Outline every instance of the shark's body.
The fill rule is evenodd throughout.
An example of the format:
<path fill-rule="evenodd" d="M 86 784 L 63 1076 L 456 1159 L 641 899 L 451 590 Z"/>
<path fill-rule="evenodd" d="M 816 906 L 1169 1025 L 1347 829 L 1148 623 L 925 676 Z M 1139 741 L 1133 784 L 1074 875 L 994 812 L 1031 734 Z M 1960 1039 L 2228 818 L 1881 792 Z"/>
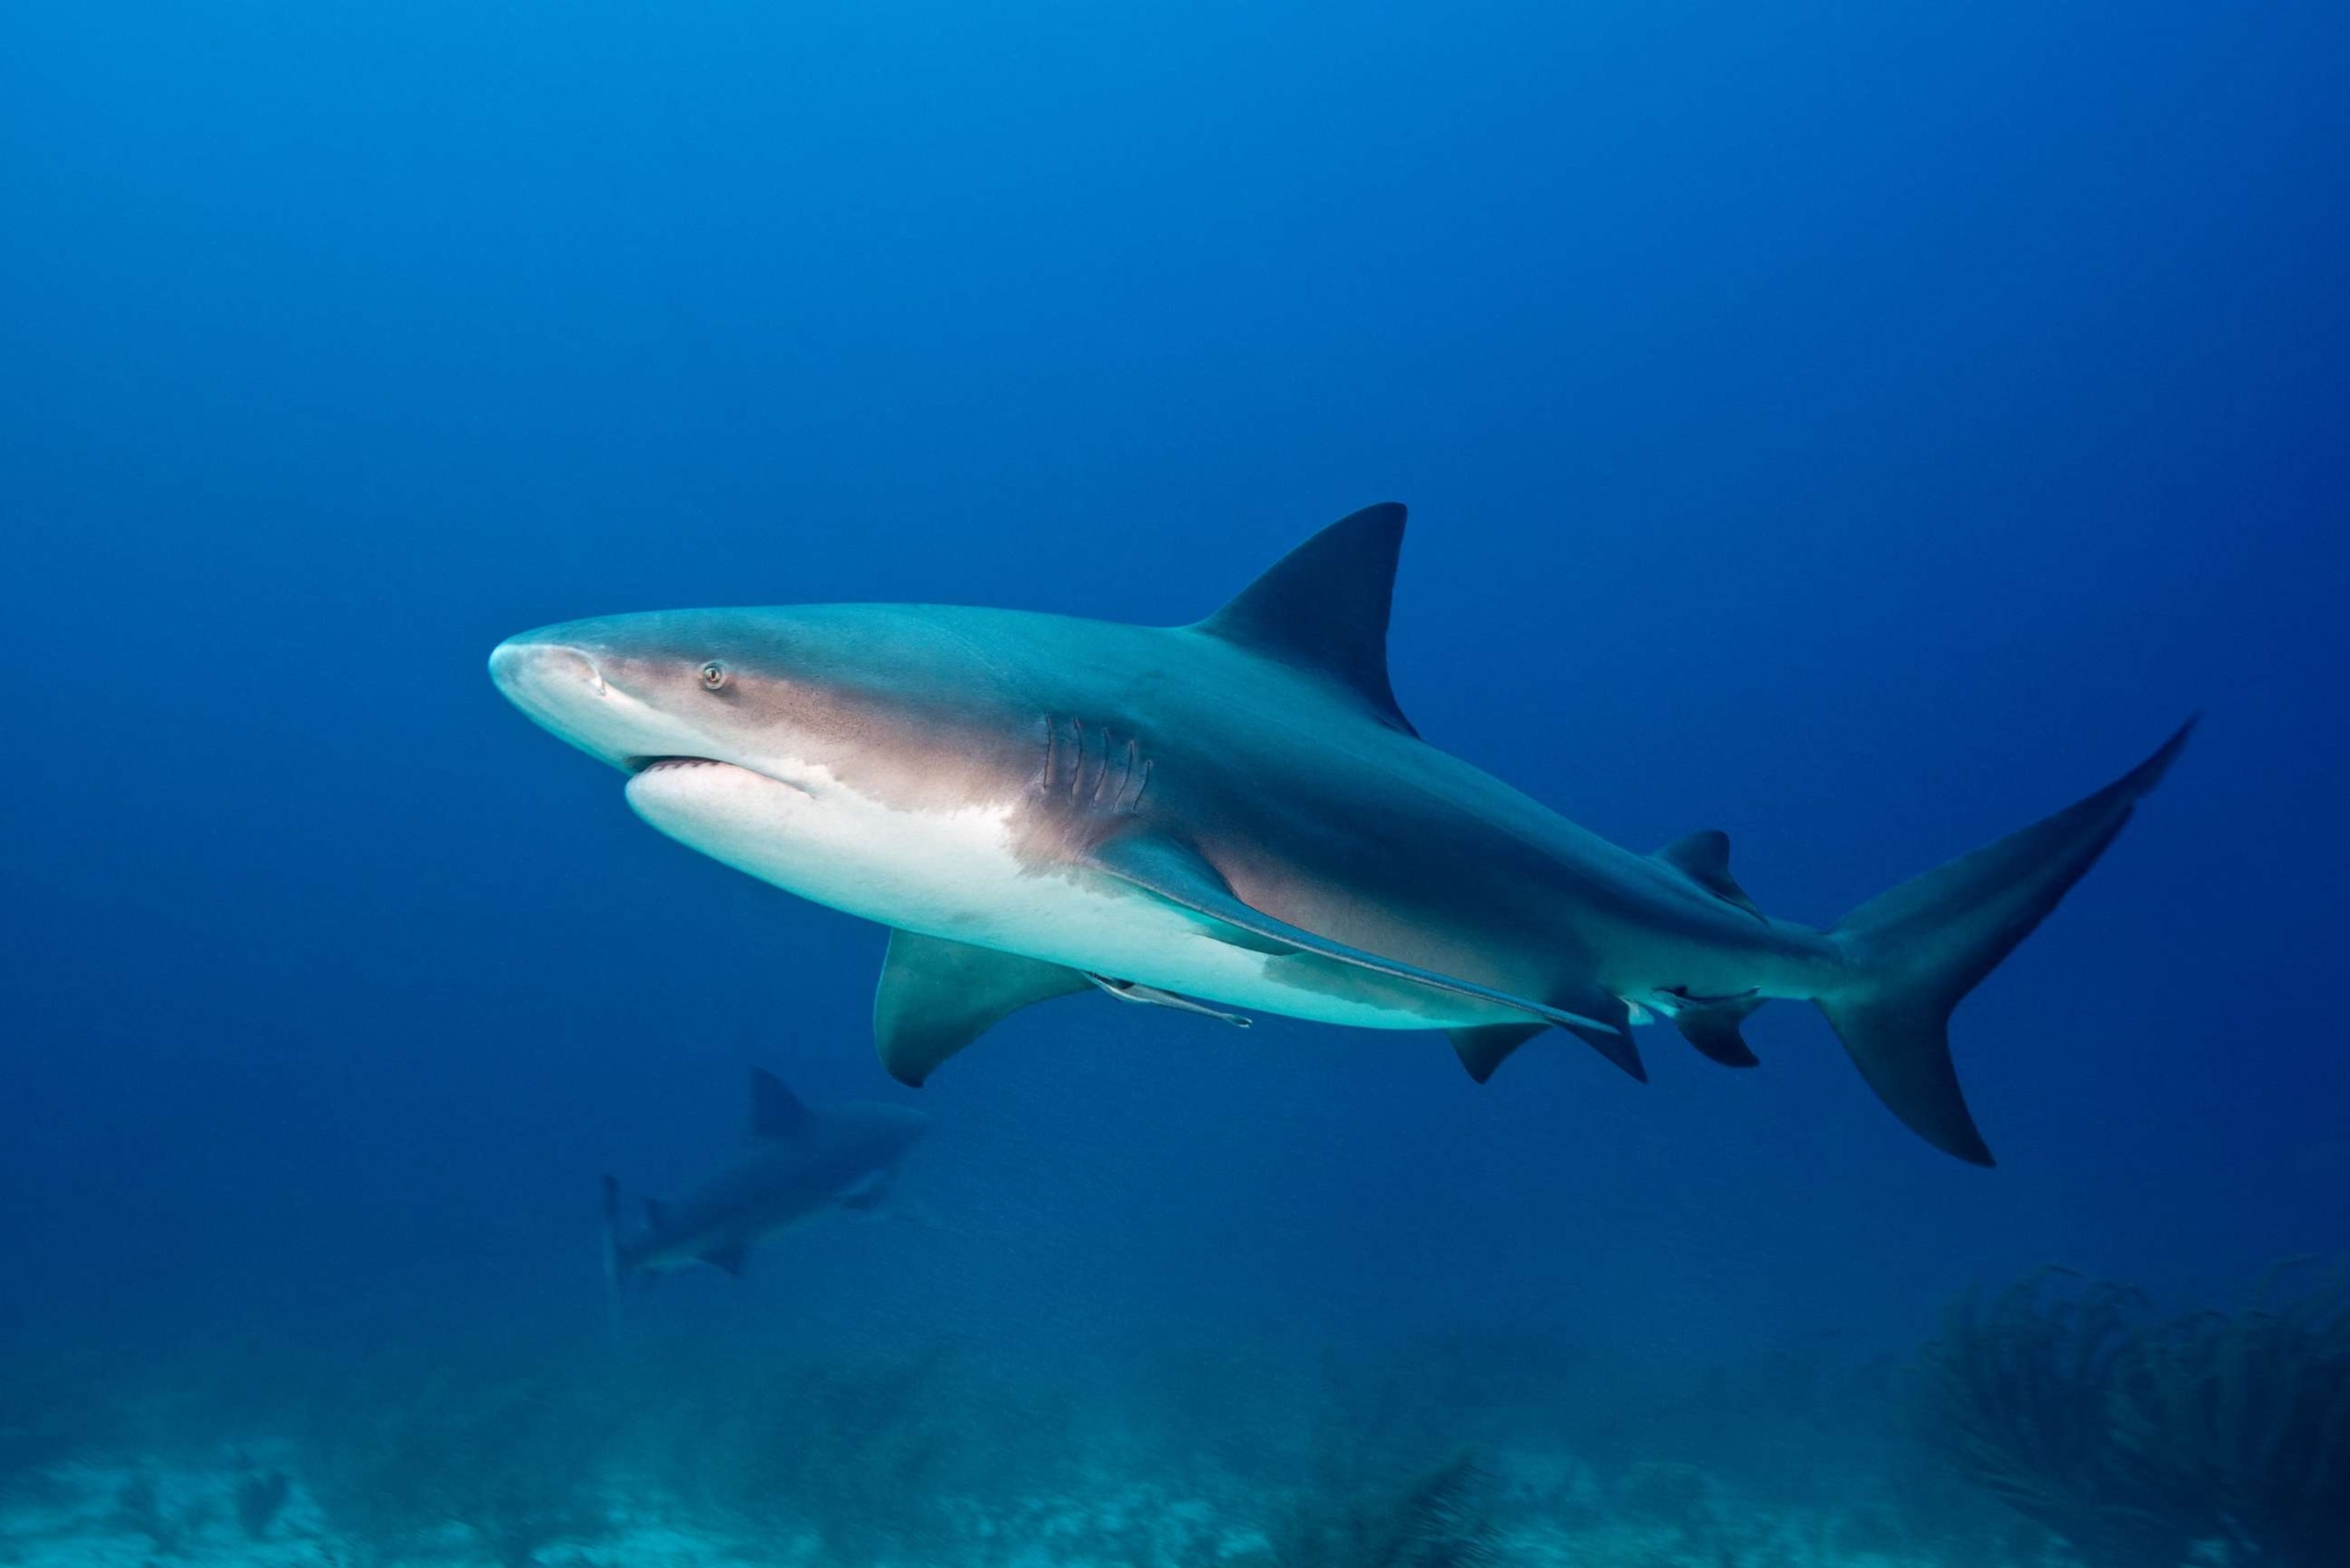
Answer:
<path fill-rule="evenodd" d="M 1664 1016 L 1711 1057 L 1748 1064 L 1738 1022 L 1773 996 L 1820 1002 L 1877 1091 L 1920 1134 L 1962 1158 L 1989 1161 L 1951 1073 L 1941 1023 L 1954 1002 L 2076 881 L 2168 764 L 2184 734 L 2117 784 L 2008 841 L 1907 886 L 1826 930 L 1762 917 L 1731 877 L 1723 836 L 1696 833 L 1652 857 L 1618 848 L 1419 738 L 1394 703 L 1384 638 L 1403 512 L 1382 505 L 1326 528 L 1207 622 L 1164 629 L 996 609 L 885 604 L 659 613 L 571 623 L 511 639 L 492 656 L 494 678 L 532 718 L 630 774 L 629 803 L 662 832 L 777 886 L 896 929 L 875 1012 L 879 1046 L 892 1073 L 911 1083 L 1012 1009 L 1097 984 L 1130 1000 L 1183 1004 L 1183 996 L 1339 1024 L 1445 1030 L 1481 1081 L 1523 1040 L 1555 1023 L 1640 1076 L 1629 1026 Z"/>
<path fill-rule="evenodd" d="M 863 1103 L 810 1108 L 770 1074 L 753 1071 L 750 1137 L 734 1160 L 721 1171 L 671 1200 L 644 1200 L 645 1227 L 631 1234 L 619 1228 L 618 1181 L 604 1178 L 607 1265 L 614 1287 L 633 1274 L 673 1272 L 707 1263 L 739 1276 L 750 1251 L 768 1236 L 829 1212 L 875 1210 L 886 1197 L 898 1165 L 923 1134 L 928 1118 L 909 1107 Z"/>

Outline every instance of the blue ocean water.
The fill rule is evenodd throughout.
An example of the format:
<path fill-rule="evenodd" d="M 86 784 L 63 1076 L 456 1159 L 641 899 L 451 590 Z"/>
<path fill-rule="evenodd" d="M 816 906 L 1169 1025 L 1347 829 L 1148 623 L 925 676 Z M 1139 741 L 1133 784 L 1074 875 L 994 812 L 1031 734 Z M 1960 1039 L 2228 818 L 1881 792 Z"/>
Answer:
<path fill-rule="evenodd" d="M 1337 1347 L 1441 1340 L 1667 1373 L 1911 1355 L 1957 1293 L 2053 1261 L 2185 1300 L 2232 1295 L 2269 1261 L 2350 1242 L 2350 1073 L 2333 1023 L 2350 864 L 2341 828 L 2350 396 L 2348 14 L 2333 5 L 71 5 L 21 0 L 0 21 L 0 606 L 9 683 L 0 1015 L 0 1350 L 117 1369 L 98 1405 L 220 1364 L 328 1366 L 487 1342 L 605 1355 L 596 1179 L 660 1194 L 729 1156 L 754 1064 L 815 1100 L 918 1103 L 937 1123 L 908 1177 L 931 1223 L 827 1225 L 628 1303 L 629 1332 L 760 1357 L 894 1353 L 944 1340 L 1002 1366 L 1078 1368 L 1096 1399 L 1142 1422 L 1163 1363 L 1194 1354 L 1300 1368 Z M 1884 1114 L 1810 1008 L 1767 1007 L 1747 1028 L 1763 1067 L 1728 1074 L 1653 1031 L 1645 1087 L 1556 1034 L 1475 1086 L 1440 1038 L 1262 1020 L 1248 1033 L 1082 996 L 1013 1018 L 915 1094 L 877 1066 L 868 1012 L 885 934 L 691 855 L 632 817 L 617 778 L 524 722 L 483 673 L 493 643 L 535 624 L 631 608 L 838 600 L 976 602 L 1167 625 L 1201 618 L 1323 522 L 1389 497 L 1412 506 L 1390 645 L 1398 695 L 1426 737 L 1636 848 L 1720 826 L 1763 909 L 1815 923 L 2103 784 L 2201 709 L 2199 738 L 2104 862 L 1957 1015 L 1958 1064 L 2000 1168 L 1944 1159 Z"/>

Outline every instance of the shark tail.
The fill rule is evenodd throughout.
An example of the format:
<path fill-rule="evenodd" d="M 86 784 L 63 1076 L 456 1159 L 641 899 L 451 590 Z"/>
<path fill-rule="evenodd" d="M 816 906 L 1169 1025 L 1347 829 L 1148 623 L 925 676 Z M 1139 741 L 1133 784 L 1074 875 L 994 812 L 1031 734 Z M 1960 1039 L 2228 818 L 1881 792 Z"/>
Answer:
<path fill-rule="evenodd" d="M 2178 755 L 2195 724 L 2192 718 L 2137 768 L 2100 791 L 2014 834 L 1903 884 L 1860 907 L 1830 929 L 1852 978 L 1814 999 L 1873 1091 L 1905 1124 L 1939 1149 L 1977 1165 L 1995 1163 L 1964 1100 L 1950 1054 L 1946 1025 L 1955 1005 L 2031 932 L 2100 857 Z"/>

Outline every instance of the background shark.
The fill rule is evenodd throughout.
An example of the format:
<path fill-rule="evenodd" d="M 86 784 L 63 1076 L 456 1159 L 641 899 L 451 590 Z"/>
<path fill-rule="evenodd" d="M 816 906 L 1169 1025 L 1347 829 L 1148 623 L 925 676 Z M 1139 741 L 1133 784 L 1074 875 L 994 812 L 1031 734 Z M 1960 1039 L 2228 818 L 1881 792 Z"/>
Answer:
<path fill-rule="evenodd" d="M 1765 917 L 1731 876 L 1724 835 L 1697 832 L 1650 856 L 1617 848 L 1419 737 L 1392 694 L 1384 646 L 1405 510 L 1383 504 L 1332 524 L 1204 622 L 1167 629 L 995 609 L 880 604 L 663 612 L 569 622 L 508 639 L 489 661 L 498 687 L 538 723 L 629 774 L 629 803 L 662 833 L 775 885 L 894 928 L 875 1005 L 876 1041 L 889 1071 L 911 1085 L 1014 1009 L 1097 986 L 1135 1002 L 1183 1004 L 1186 996 L 1336 1023 L 1444 1030 L 1480 1082 L 1529 1037 L 1555 1024 L 1578 1033 L 1634 1077 L 1645 1077 L 1630 1028 L 1661 1017 L 1716 1062 L 1752 1064 L 1739 1023 L 1772 997 L 1814 1001 L 1882 1101 L 1933 1145 L 1973 1163 L 1991 1163 L 1954 1075 L 1945 1028 L 1951 1010 L 2085 873 L 2177 756 L 2186 728 L 2116 783 L 2034 826 L 1882 896 L 1824 929 Z"/>
<path fill-rule="evenodd" d="M 899 1164 L 927 1130 L 929 1117 L 910 1107 L 859 1102 L 827 1107 L 809 1107 L 770 1073 L 754 1068 L 751 1076 L 752 1114 L 746 1146 L 729 1167 L 671 1200 L 644 1199 L 645 1228 L 630 1235 L 620 1231 L 619 1182 L 608 1175 L 603 1179 L 607 1272 L 615 1292 L 631 1274 L 675 1272 L 706 1262 L 739 1277 L 750 1251 L 768 1235 L 833 1210 L 870 1211 L 881 1204 Z"/>

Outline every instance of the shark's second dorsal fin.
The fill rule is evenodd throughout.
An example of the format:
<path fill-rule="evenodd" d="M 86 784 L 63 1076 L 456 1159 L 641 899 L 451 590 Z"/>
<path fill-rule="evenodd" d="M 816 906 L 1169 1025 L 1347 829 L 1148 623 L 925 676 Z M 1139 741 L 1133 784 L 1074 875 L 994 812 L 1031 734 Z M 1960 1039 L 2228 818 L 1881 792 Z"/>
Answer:
<path fill-rule="evenodd" d="M 1685 836 L 1657 852 L 1653 857 L 1679 871 L 1714 896 L 1760 919 L 1764 918 L 1757 906 L 1733 877 L 1729 867 L 1730 842 L 1727 834 L 1720 830 L 1701 830 Z"/>
<path fill-rule="evenodd" d="M 1406 516 L 1403 505 L 1387 502 L 1357 511 L 1327 526 L 1295 548 L 1195 629 L 1331 678 L 1362 699 L 1382 722 L 1407 734 L 1418 735 L 1397 704 L 1388 673 L 1387 645 L 1393 587 Z"/>
<path fill-rule="evenodd" d="M 751 1077 L 752 1097 L 751 1138 L 768 1139 L 789 1137 L 797 1133 L 808 1115 L 806 1107 L 783 1082 L 765 1070 L 754 1067 Z"/>

